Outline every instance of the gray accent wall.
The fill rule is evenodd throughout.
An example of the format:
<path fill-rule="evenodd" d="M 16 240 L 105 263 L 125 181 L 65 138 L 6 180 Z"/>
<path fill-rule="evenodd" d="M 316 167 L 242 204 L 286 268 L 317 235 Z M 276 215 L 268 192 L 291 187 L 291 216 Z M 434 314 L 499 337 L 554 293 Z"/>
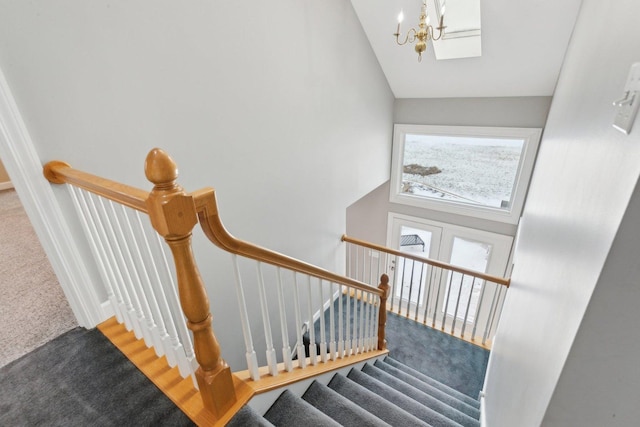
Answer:
<path fill-rule="evenodd" d="M 396 99 L 394 107 L 394 123 L 404 124 L 466 126 L 525 127 L 544 128 L 552 97 L 519 97 L 517 98 L 461 98 L 439 99 Z M 347 211 L 347 234 L 379 244 L 386 244 L 388 212 L 391 212 L 479 229 L 500 234 L 515 235 L 516 229 L 515 225 L 474 218 L 389 202 L 390 183 L 387 181 L 349 207 Z"/>

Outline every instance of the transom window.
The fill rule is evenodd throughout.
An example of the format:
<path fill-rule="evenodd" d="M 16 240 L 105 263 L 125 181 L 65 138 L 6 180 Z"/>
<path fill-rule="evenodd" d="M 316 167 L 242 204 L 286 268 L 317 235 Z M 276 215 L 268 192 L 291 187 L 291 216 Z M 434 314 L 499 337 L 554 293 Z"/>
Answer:
<path fill-rule="evenodd" d="M 520 215 L 540 136 L 540 129 L 518 128 L 496 128 L 395 125 L 394 144 L 390 201 L 516 224 Z"/>

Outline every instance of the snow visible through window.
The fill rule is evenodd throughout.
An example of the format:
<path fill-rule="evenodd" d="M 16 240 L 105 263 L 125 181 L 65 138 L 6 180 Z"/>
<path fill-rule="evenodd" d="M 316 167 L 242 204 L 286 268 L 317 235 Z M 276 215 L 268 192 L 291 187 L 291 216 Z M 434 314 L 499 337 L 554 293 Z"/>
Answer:
<path fill-rule="evenodd" d="M 402 183 L 401 193 L 409 194 L 425 198 L 446 200 L 501 209 L 510 208 L 524 143 L 523 139 L 508 139 L 406 134 L 404 149 Z"/>

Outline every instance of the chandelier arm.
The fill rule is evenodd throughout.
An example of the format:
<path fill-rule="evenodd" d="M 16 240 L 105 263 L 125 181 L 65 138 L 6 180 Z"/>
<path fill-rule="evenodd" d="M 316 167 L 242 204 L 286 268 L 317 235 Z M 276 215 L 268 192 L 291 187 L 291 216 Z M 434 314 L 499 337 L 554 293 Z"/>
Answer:
<path fill-rule="evenodd" d="M 413 43 L 415 41 L 416 37 L 416 30 L 412 27 L 407 33 L 403 42 L 400 42 L 400 33 L 396 33 L 394 34 L 396 37 L 396 41 L 398 45 L 404 45 L 409 42 L 409 43 Z"/>
<path fill-rule="evenodd" d="M 436 28 L 439 32 L 438 38 L 434 37 L 433 31 L 434 32 L 433 27 L 431 36 L 432 40 L 436 41 L 441 39 L 445 33 L 444 29 L 445 31 L 446 26 L 440 26 Z"/>

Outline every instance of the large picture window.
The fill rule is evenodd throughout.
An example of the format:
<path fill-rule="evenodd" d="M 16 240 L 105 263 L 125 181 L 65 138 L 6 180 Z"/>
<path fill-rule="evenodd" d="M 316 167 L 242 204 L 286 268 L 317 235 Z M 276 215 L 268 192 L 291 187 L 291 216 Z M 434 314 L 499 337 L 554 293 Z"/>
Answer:
<path fill-rule="evenodd" d="M 410 205 L 516 224 L 520 216 L 541 133 L 541 129 L 527 128 L 447 127 L 397 124 L 394 131 L 392 172 L 390 202 Z"/>

